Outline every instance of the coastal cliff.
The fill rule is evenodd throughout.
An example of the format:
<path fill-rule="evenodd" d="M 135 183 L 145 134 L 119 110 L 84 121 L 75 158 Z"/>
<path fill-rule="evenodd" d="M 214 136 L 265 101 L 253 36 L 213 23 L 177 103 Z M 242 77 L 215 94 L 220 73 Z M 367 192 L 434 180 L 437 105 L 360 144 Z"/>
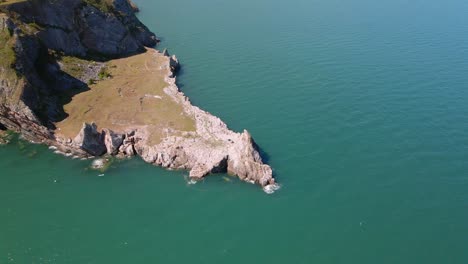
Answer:
<path fill-rule="evenodd" d="M 135 17 L 136 7 L 130 0 L 75 0 L 50 1 L 43 0 L 0 2 L 0 125 L 0 127 L 18 132 L 31 141 L 47 144 L 68 155 L 76 155 L 84 157 L 110 155 L 120 157 L 139 155 L 146 162 L 167 168 L 189 170 L 191 179 L 198 180 L 209 174 L 226 172 L 246 181 L 259 184 L 269 192 L 277 188 L 270 166 L 263 163 L 257 146 L 248 131 L 238 133 L 231 131 L 223 121 L 193 105 L 177 87 L 175 74 L 180 66 L 176 57 L 153 49 L 159 40 Z"/>

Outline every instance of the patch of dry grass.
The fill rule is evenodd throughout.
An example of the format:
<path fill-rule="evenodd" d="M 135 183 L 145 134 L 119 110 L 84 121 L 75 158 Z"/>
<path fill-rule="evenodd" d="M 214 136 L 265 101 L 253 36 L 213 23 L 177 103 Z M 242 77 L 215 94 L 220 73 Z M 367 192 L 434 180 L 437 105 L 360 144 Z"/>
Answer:
<path fill-rule="evenodd" d="M 59 61 L 63 66 L 61 70 L 73 77 L 78 79 L 82 79 L 81 78 L 90 64 L 95 64 L 95 62 L 93 62 L 85 60 L 70 56 L 62 56 Z"/>
<path fill-rule="evenodd" d="M 0 0 L 0 6 L 6 6 L 12 4 L 23 2 L 25 2 L 28 0 Z"/>
<path fill-rule="evenodd" d="M 148 140 L 150 144 L 158 144 L 164 135 L 164 129 L 168 128 L 179 131 L 195 131 L 195 121 L 184 113 L 182 106 L 177 103 L 162 90 L 169 85 L 163 80 L 168 70 L 160 66 L 166 65 L 168 59 L 151 48 L 145 53 L 108 62 L 106 69 L 112 77 L 101 80 L 90 86 L 91 90 L 75 95 L 70 103 L 63 107 L 69 116 L 57 124 L 57 134 L 73 139 L 78 133 L 84 122 L 95 122 L 99 128 L 107 128 L 119 132 L 123 132 L 136 127 L 147 126 L 151 136 Z"/>

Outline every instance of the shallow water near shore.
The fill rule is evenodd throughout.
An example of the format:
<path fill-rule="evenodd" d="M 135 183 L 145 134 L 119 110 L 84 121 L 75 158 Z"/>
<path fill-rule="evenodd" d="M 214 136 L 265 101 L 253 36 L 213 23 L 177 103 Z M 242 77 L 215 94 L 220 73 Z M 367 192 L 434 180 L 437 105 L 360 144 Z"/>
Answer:
<path fill-rule="evenodd" d="M 116 162 L 103 174 L 89 169 L 91 161 L 74 160 L 57 155 L 46 147 L 18 141 L 0 148 L 0 263 L 360 263 L 468 263 L 468 89 L 468 3 L 460 0 L 437 1 L 303 0 L 282 1 L 244 0 L 230 2 L 209 0 L 194 1 L 184 0 L 167 1 L 135 0 L 142 11 L 139 18 L 163 40 L 160 46 L 177 55 L 184 68 L 178 78 L 179 85 L 195 104 L 221 118 L 234 130 L 248 129 L 262 149 L 283 188 L 269 196 L 258 187 L 224 175 L 212 176 L 194 185 L 187 183 L 187 172 L 162 170 L 135 159 Z"/>

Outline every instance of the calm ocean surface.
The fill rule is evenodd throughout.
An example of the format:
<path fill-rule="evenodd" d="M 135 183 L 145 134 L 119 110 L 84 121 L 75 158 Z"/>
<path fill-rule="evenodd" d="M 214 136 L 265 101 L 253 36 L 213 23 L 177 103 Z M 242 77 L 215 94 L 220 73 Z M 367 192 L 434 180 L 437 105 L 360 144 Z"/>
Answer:
<path fill-rule="evenodd" d="M 91 162 L 68 159 L 54 154 L 45 147 L 16 142 L 0 149 L 0 263 L 270 263 L 385 263 L 468 264 L 468 2 L 461 0 L 378 0 L 246 0 L 230 1 L 208 0 L 176 0 L 170 1 L 136 0 L 142 11 L 139 16 L 162 40 L 161 48 L 167 47 L 183 62 L 183 70 L 178 80 L 181 88 L 195 104 L 222 118 L 234 130 L 248 129 L 265 152 L 283 188 L 273 195 L 266 195 L 260 188 L 236 180 L 228 182 L 221 177 L 211 177 L 196 185 L 186 185 L 186 172 L 170 172 L 148 165 L 137 159 L 118 162 L 102 177 L 87 168 Z"/>

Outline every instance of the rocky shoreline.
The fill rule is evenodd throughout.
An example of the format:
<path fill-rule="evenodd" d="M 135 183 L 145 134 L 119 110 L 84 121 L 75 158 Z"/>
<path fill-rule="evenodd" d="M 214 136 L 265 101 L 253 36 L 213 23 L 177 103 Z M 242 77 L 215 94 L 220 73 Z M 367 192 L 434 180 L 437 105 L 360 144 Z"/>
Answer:
<path fill-rule="evenodd" d="M 169 55 L 167 51 L 159 52 L 151 48 L 146 48 L 146 54 L 161 62 L 160 69 L 163 73 L 165 83 L 164 96 L 181 106 L 182 114 L 194 120 L 194 130 L 184 131 L 175 129 L 171 127 L 164 127 L 160 142 L 153 142 L 150 138 L 155 132 L 152 126 L 144 124 L 135 125 L 131 124 L 116 129 L 91 122 L 84 123 L 78 134 L 73 138 L 67 137 L 58 132 L 52 117 L 47 125 L 38 118 L 37 112 L 24 101 L 24 95 L 19 102 L 25 104 L 20 108 L 13 108 L 5 99 L 0 105 L 0 123 L 9 129 L 19 133 L 29 140 L 46 144 L 51 146 L 58 152 L 68 156 L 93 157 L 99 157 L 109 155 L 119 157 L 139 156 L 146 162 L 169 169 L 190 170 L 190 179 L 199 180 L 207 175 L 215 173 L 227 173 L 238 176 L 242 180 L 262 186 L 266 192 L 270 193 L 279 188 L 273 177 L 271 166 L 263 163 L 257 146 L 249 132 L 245 130 L 241 133 L 232 132 L 223 121 L 207 112 L 191 104 L 190 100 L 180 91 L 176 84 L 176 73 L 180 66 L 176 57 Z M 113 0 L 112 4 L 114 9 L 120 9 L 117 19 L 123 23 L 139 24 L 134 16 L 136 8 L 132 2 L 127 0 Z M 59 40 L 52 44 L 42 41 L 40 43 L 50 49 L 71 53 L 84 53 L 91 42 L 93 48 L 100 48 L 98 39 L 91 41 L 81 41 L 82 48 L 66 52 Z M 151 47 L 156 38 L 153 33 L 148 33 L 144 26 L 140 27 L 139 42 Z M 8 29 L 11 33 L 18 27 L 18 21 L 10 21 L 6 18 L 2 24 L 3 30 Z M 85 4 L 83 8 L 80 0 L 66 0 L 84 12 L 92 7 Z M 15 88 L 10 82 L 3 80 L 0 92 L 9 92 Z M 91 20 L 86 22 L 86 27 L 98 32 L 102 29 Z M 110 47 L 104 47 L 104 52 L 126 54 L 117 49 Z M 58 8 L 52 5 L 41 6 L 46 14 L 53 8 Z M 14 10 L 31 10 L 26 7 L 13 7 Z M 50 29 L 43 29 L 38 35 Z M 112 16 L 102 11 L 104 16 Z M 21 61 L 17 60 L 16 68 Z M 50 93 L 58 92 L 53 89 Z M 57 37 L 56 31 L 53 35 Z M 131 39 L 126 42 L 131 43 Z M 16 49 L 17 54 L 20 50 Z"/>
<path fill-rule="evenodd" d="M 194 118 L 196 123 L 196 131 L 181 134 L 166 128 L 167 136 L 162 139 L 161 143 L 154 145 L 149 143 L 148 139 L 151 129 L 145 126 L 129 127 L 125 133 L 119 133 L 107 128 L 98 129 L 98 124 L 84 124 L 79 134 L 73 140 L 57 137 L 58 148 L 64 147 L 70 151 L 77 149 L 84 152 L 96 156 L 101 156 L 105 154 L 121 157 L 125 157 L 137 155 L 147 162 L 162 167 L 172 169 L 190 170 L 189 178 L 199 180 L 208 174 L 226 172 L 233 175 L 237 175 L 240 179 L 252 183 L 256 183 L 264 187 L 273 188 L 277 186 L 273 177 L 271 167 L 263 163 L 257 147 L 248 131 L 238 133 L 231 131 L 223 121 L 207 112 L 191 104 L 190 100 L 180 91 L 176 84 L 175 70 L 180 67 L 176 56 L 169 56 L 166 50 L 162 54 L 166 59 L 165 68 L 167 72 L 165 79 L 168 85 L 163 91 L 184 108 L 185 113 Z M 160 52 L 154 51 L 154 56 L 161 56 Z"/>

